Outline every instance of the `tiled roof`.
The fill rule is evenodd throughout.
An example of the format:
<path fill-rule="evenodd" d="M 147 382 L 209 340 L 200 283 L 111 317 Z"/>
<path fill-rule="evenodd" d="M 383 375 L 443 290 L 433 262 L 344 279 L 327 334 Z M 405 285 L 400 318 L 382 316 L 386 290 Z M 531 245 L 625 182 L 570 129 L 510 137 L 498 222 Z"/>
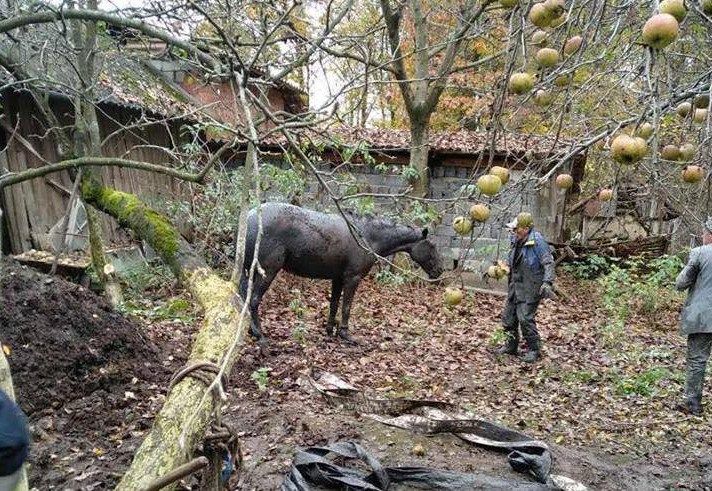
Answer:
<path fill-rule="evenodd" d="M 329 130 L 332 135 L 347 144 L 355 144 L 363 142 L 374 150 L 395 150 L 410 151 L 410 131 L 402 129 L 358 128 L 341 126 Z M 500 133 L 497 137 L 495 143 L 495 153 L 502 154 L 523 154 L 529 151 L 539 154 L 548 154 L 564 152 L 573 148 L 573 142 L 561 139 L 557 140 L 552 137 L 529 134 Z M 479 153 L 490 148 L 492 141 L 492 135 L 487 132 L 464 130 L 430 132 L 429 141 L 431 151 L 439 153 L 468 154 Z"/>
<path fill-rule="evenodd" d="M 372 151 L 406 153 L 410 151 L 410 132 L 406 129 L 364 128 L 345 126 L 333 126 L 325 129 L 302 130 L 295 135 L 304 142 L 308 141 L 321 147 L 354 147 L 363 145 Z M 541 135 L 512 133 L 500 133 L 495 140 L 494 153 L 501 156 L 542 158 L 562 155 L 570 152 L 574 147 L 575 142 Z M 461 130 L 431 132 L 429 136 L 430 152 L 440 154 L 457 154 L 470 155 L 488 151 L 492 144 L 492 134 L 484 131 Z M 266 147 L 287 146 L 287 141 L 281 134 L 273 133 L 262 139 L 262 145 Z"/>

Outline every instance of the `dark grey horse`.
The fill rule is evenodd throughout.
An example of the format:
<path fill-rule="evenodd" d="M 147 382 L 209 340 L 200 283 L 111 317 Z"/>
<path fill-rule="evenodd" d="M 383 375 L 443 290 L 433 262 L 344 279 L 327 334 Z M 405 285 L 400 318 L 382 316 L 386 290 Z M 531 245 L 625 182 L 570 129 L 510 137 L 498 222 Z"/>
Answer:
<path fill-rule="evenodd" d="M 342 216 L 325 214 L 282 203 L 266 203 L 261 206 L 263 229 L 258 258 L 265 275 L 256 273 L 249 305 L 251 316 L 251 334 L 258 339 L 262 338 L 258 310 L 262 298 L 279 271 L 283 269 L 301 277 L 328 279 L 332 281 L 330 311 L 326 329 L 329 336 L 334 334 L 339 301 L 343 292 L 342 321 L 337 335 L 348 341 L 352 341 L 348 331 L 348 324 L 352 300 L 359 283 L 368 273 L 377 260 L 376 255 L 363 249 L 354 238 Z M 426 239 L 428 230 L 401 225 L 382 219 L 352 215 L 348 217 L 359 233 L 363 244 L 380 256 L 388 256 L 400 251 L 408 252 L 413 260 L 421 266 L 431 278 L 438 278 L 442 272 L 441 259 L 434 244 Z M 240 286 L 240 296 L 246 301 L 248 274 L 254 255 L 257 232 L 257 214 L 254 208 L 248 215 L 245 258 Z"/>

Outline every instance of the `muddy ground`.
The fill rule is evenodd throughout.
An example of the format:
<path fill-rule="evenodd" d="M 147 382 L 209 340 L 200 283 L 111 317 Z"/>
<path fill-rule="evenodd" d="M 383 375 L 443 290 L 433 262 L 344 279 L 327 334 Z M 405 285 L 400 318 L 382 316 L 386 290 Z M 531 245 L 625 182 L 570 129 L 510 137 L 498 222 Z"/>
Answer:
<path fill-rule="evenodd" d="M 712 489 L 712 416 L 691 418 L 671 410 L 680 393 L 685 341 L 675 333 L 673 312 L 660 312 L 654 325 L 636 317 L 626 331 L 610 338 L 594 284 L 563 283 L 574 294 L 571 305 L 547 303 L 539 313 L 546 357 L 533 368 L 514 358 L 493 355 L 501 298 L 476 294 L 454 309 L 443 308 L 438 288 L 410 284 L 395 286 L 366 280 L 358 292 L 352 316 L 352 331 L 362 344 L 349 347 L 326 337 L 323 327 L 328 307 L 328 283 L 280 275 L 265 298 L 262 310 L 263 328 L 271 337 L 270 349 L 264 354 L 248 341 L 231 377 L 226 420 L 239 431 L 245 460 L 242 472 L 231 481 L 232 489 L 278 489 L 297 448 L 343 440 L 357 440 L 387 465 L 417 465 L 488 474 L 523 482 L 527 478 L 510 470 L 503 455 L 480 449 L 449 435 L 424 436 L 385 426 L 329 403 L 305 389 L 299 381 L 314 368 L 329 370 L 376 397 L 429 397 L 451 402 L 474 416 L 502 423 L 550 443 L 555 459 L 553 472 L 577 479 L 593 489 Z M 151 290 L 124 315 L 112 311 L 101 298 L 73 284 L 13 266 L 3 269 L 0 340 L 12 350 L 10 357 L 21 405 L 29 413 L 33 438 L 30 478 L 36 489 L 112 489 L 165 397 L 167 380 L 182 364 L 200 316 L 164 306 L 191 299 L 171 285 Z M 417 443 L 425 448 L 425 456 L 412 454 Z"/>

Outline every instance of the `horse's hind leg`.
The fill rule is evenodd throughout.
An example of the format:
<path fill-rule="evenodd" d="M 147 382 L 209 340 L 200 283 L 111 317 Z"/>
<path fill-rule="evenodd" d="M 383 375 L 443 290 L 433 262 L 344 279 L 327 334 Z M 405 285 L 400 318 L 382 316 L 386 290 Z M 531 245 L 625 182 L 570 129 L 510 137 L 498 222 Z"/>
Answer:
<path fill-rule="evenodd" d="M 329 336 L 333 335 L 336 323 L 336 317 L 342 292 L 343 280 L 340 278 L 332 280 L 332 285 L 330 301 L 330 307 L 329 316 L 326 327 L 326 332 Z"/>
<path fill-rule="evenodd" d="M 361 280 L 361 276 L 356 276 L 348 278 L 344 281 L 343 292 L 342 317 L 342 323 L 338 332 L 339 337 L 351 343 L 355 343 L 355 340 L 350 335 L 348 330 L 350 326 L 348 326 L 352 302 L 358 285 Z"/>

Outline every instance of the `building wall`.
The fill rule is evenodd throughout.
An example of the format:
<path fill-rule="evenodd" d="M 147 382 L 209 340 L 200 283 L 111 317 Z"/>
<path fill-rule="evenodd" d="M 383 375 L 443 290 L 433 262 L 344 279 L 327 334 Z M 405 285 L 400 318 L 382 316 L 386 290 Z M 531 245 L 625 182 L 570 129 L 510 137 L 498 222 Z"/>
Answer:
<path fill-rule="evenodd" d="M 180 83 L 181 87 L 198 101 L 206 106 L 214 117 L 221 121 L 238 125 L 242 125 L 244 121 L 244 112 L 237 99 L 237 94 L 234 94 L 232 88 L 228 82 L 206 84 L 188 74 L 184 75 Z M 281 111 L 285 110 L 285 102 L 283 94 L 280 91 L 273 88 L 269 88 L 266 93 L 268 106 L 274 111 Z M 252 89 L 253 93 L 258 89 Z"/>
<path fill-rule="evenodd" d="M 48 233 L 64 217 L 73 183 L 68 172 L 60 172 L 5 188 L 2 198 L 5 227 L 8 233 L 10 251 L 15 254 L 32 249 L 46 249 L 53 239 Z M 6 95 L 3 99 L 3 110 L 10 128 L 17 128 L 17 134 L 13 138 L 7 127 L 1 128 L 6 145 L 0 153 L 0 166 L 11 172 L 20 172 L 27 169 L 39 167 L 58 161 L 56 144 L 51 137 L 47 137 L 39 115 L 27 95 Z M 172 148 L 172 137 L 164 126 L 152 126 L 147 128 L 124 131 L 107 140 L 104 150 L 106 156 L 113 156 L 159 164 L 164 164 L 173 160 L 163 148 Z M 144 197 L 167 198 L 184 192 L 185 185 L 167 176 L 139 170 L 114 167 L 95 169 L 106 185 Z M 126 122 L 127 118 L 120 108 L 103 106 L 98 118 L 103 139 L 119 128 L 118 120 Z M 107 242 L 119 243 L 127 240 L 126 234 L 113 219 L 104 215 L 103 222 L 104 236 Z M 53 103 L 53 108 L 63 124 L 71 124 L 71 106 L 60 101 Z M 77 232 L 79 242 L 86 239 L 85 230 Z"/>

